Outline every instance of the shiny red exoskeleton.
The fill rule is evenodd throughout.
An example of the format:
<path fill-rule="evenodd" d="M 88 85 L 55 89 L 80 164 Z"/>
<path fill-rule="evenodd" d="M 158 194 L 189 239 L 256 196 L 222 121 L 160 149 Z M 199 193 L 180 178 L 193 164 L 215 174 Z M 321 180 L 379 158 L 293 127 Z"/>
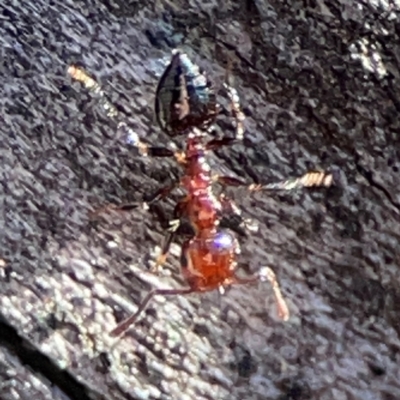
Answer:
<path fill-rule="evenodd" d="M 138 136 L 121 121 L 117 126 L 127 131 L 131 143 L 137 147 L 143 155 L 174 157 L 183 166 L 183 175 L 179 181 L 157 191 L 152 197 L 152 201 L 165 197 L 175 188 L 182 187 L 187 194 L 175 207 L 175 217 L 162 249 L 162 253 L 157 260 L 157 267 L 165 262 L 169 248 L 182 217 L 187 217 L 193 229 L 193 236 L 183 244 L 181 255 L 181 268 L 188 287 L 173 289 L 156 289 L 149 292 L 138 308 L 137 312 L 125 319 L 110 333 L 113 337 L 123 333 L 134 323 L 153 297 L 157 295 L 165 296 L 209 291 L 226 287 L 235 284 L 248 284 L 268 280 L 272 285 L 278 308 L 278 314 L 283 321 L 289 319 L 289 311 L 281 292 L 274 273 L 269 267 L 261 267 L 257 275 L 244 278 L 238 276 L 236 272 L 238 268 L 237 257 L 240 252 L 239 244 L 233 234 L 219 227 L 220 221 L 224 212 L 232 212 L 240 216 L 240 211 L 234 203 L 223 195 L 216 196 L 213 190 L 213 183 L 218 182 L 224 185 L 247 186 L 250 191 L 268 190 L 266 191 L 287 190 L 303 187 L 326 187 L 332 185 L 332 175 L 324 172 L 309 172 L 301 177 L 266 185 L 248 185 L 236 178 L 214 175 L 207 161 L 207 153 L 222 146 L 230 145 L 242 139 L 244 131 L 243 125 L 244 115 L 240 109 L 238 96 L 236 90 L 226 85 L 225 86 L 231 105 L 231 111 L 235 121 L 235 137 L 206 140 L 208 129 L 217 116 L 219 110 L 210 84 L 186 55 L 180 52 L 175 52 L 169 65 L 160 81 L 156 96 L 156 111 L 159 124 L 170 136 L 186 135 L 185 147 L 183 151 L 174 152 L 166 148 L 148 146 L 139 140 Z M 102 96 L 109 115 L 116 116 L 116 110 L 106 98 L 99 85 L 83 71 L 75 67 L 70 67 L 69 72 L 71 76 Z M 243 219 L 243 225 L 250 229 L 252 225 Z M 120 209 L 129 209 L 132 205 L 123 205 Z"/>

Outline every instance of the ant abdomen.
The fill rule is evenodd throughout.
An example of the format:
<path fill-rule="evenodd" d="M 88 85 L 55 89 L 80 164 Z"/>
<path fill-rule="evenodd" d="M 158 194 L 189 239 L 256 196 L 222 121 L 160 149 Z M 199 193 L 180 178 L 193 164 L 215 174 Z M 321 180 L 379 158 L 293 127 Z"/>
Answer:
<path fill-rule="evenodd" d="M 170 62 L 160 80 L 157 88 L 155 100 L 155 112 L 158 124 L 169 136 L 176 136 L 194 128 L 202 128 L 211 124 L 215 119 L 218 112 L 218 107 L 216 103 L 216 96 L 210 82 L 204 73 L 200 71 L 199 67 L 191 61 L 186 54 L 178 50 L 174 51 Z"/>
<path fill-rule="evenodd" d="M 226 231 L 215 231 L 206 236 L 196 236 L 186 242 L 183 246 L 181 264 L 183 273 L 190 287 L 195 288 L 199 291 L 209 291 L 220 287 L 225 284 L 230 285 L 234 278 L 235 260 L 238 249 L 237 241 L 232 234 Z"/>

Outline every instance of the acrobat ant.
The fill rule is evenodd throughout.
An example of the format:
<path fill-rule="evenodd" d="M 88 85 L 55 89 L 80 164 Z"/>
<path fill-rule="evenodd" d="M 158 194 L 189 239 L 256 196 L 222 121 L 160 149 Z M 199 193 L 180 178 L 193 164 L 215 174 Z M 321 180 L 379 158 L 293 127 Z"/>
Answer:
<path fill-rule="evenodd" d="M 256 275 L 244 278 L 237 276 L 236 272 L 238 268 L 237 256 L 240 252 L 239 243 L 231 233 L 219 227 L 223 212 L 230 212 L 242 216 L 239 208 L 223 194 L 216 195 L 213 190 L 213 183 L 235 186 L 247 186 L 249 191 L 261 191 L 289 190 L 304 187 L 329 187 L 332 183 L 332 174 L 320 171 L 306 173 L 301 177 L 264 185 L 247 184 L 233 177 L 214 175 L 206 159 L 207 153 L 223 146 L 230 145 L 243 138 L 244 130 L 244 115 L 240 108 L 237 91 L 225 83 L 224 87 L 231 103 L 231 113 L 235 121 L 235 136 L 206 141 L 208 130 L 215 120 L 219 112 L 219 106 L 216 102 L 216 97 L 209 81 L 196 65 L 191 62 L 187 55 L 179 51 L 175 51 L 169 64 L 159 82 L 156 94 L 155 109 L 157 120 L 162 129 L 171 137 L 186 135 L 185 150 L 175 152 L 169 149 L 149 146 L 141 141 L 136 133 L 132 132 L 122 121 L 117 126 L 128 130 L 132 144 L 138 148 L 143 155 L 174 157 L 183 169 L 183 174 L 178 182 L 160 189 L 151 197 L 152 201 L 165 197 L 173 190 L 179 187 L 185 189 L 186 195 L 177 204 L 174 211 L 175 218 L 171 223 L 171 228 L 163 243 L 161 255 L 157 258 L 156 267 L 164 263 L 180 221 L 184 216 L 188 219 L 193 229 L 193 235 L 184 242 L 181 252 L 181 270 L 188 287 L 173 289 L 155 289 L 149 292 L 139 305 L 137 312 L 121 322 L 109 333 L 113 336 L 118 336 L 125 332 L 136 320 L 155 295 L 184 295 L 221 289 L 236 284 L 249 284 L 267 280 L 271 283 L 277 303 L 279 317 L 284 321 L 289 318 L 289 310 L 282 295 L 274 272 L 268 267 L 262 267 Z M 116 109 L 106 98 L 99 85 L 82 70 L 71 66 L 68 72 L 75 79 L 81 82 L 89 89 L 98 93 L 103 97 L 105 106 L 110 116 L 116 116 Z M 252 225 L 243 219 L 244 226 L 251 230 Z M 132 205 L 121 205 L 117 209 L 127 209 Z"/>

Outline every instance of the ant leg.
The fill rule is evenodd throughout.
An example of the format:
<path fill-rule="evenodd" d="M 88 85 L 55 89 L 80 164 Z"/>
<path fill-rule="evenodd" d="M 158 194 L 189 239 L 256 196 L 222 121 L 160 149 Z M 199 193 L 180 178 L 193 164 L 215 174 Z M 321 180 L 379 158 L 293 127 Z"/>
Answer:
<path fill-rule="evenodd" d="M 243 218 L 240 208 L 236 205 L 234 201 L 228 198 L 222 193 L 219 198 L 223 209 L 229 213 L 232 213 L 240 218 L 240 222 L 239 227 L 246 231 L 253 232 L 257 232 L 258 228 L 258 224 L 250 218 Z M 233 186 L 237 187 L 244 186 L 248 186 L 248 184 L 236 178 L 225 176 L 213 175 L 212 180 L 227 186 Z"/>
<path fill-rule="evenodd" d="M 110 336 L 115 337 L 120 335 L 124 333 L 131 325 L 135 323 L 140 314 L 144 311 L 154 296 L 160 295 L 164 296 L 179 295 L 183 295 L 192 293 L 196 291 L 195 289 L 191 288 L 182 288 L 178 289 L 156 289 L 149 292 L 144 299 L 140 304 L 137 311 L 133 314 L 118 324 L 116 328 L 115 328 L 110 332 Z"/>
<path fill-rule="evenodd" d="M 235 132 L 235 138 L 237 142 L 243 140 L 244 134 L 244 125 L 243 123 L 245 118 L 244 114 L 241 110 L 239 100 L 240 102 L 239 96 L 237 90 L 225 83 L 224 86 L 228 93 L 228 96 L 231 102 L 231 112 L 236 123 Z"/>
<path fill-rule="evenodd" d="M 233 144 L 237 142 L 237 139 L 235 138 L 225 137 L 221 139 L 213 139 L 206 143 L 205 148 L 205 149 L 209 151 L 213 151 L 218 149 L 224 146 L 228 146 Z"/>
<path fill-rule="evenodd" d="M 169 250 L 175 236 L 175 233 L 179 226 L 179 219 L 178 222 L 175 226 L 171 224 L 172 223 L 176 221 L 170 221 L 171 225 L 169 229 L 169 231 L 165 237 L 163 243 L 161 250 L 161 254 L 157 257 L 155 264 L 151 269 L 152 272 L 157 273 L 161 270 L 162 265 L 165 264 L 167 258 L 169 253 Z"/>
<path fill-rule="evenodd" d="M 187 202 L 187 198 L 185 198 L 180 201 L 176 205 L 173 213 L 174 219 L 169 222 L 170 227 L 162 245 L 161 254 L 157 257 L 156 262 L 152 270 L 156 273 L 162 266 L 165 263 L 168 256 L 170 246 L 173 240 L 180 225 L 180 220 L 184 211 L 186 207 Z"/>
<path fill-rule="evenodd" d="M 295 189 L 304 188 L 330 187 L 333 183 L 333 174 L 323 171 L 311 171 L 298 178 L 290 178 L 286 180 L 269 184 L 248 184 L 236 178 L 225 176 L 214 176 L 213 180 L 224 185 L 240 187 L 241 186 L 247 186 L 248 190 L 252 192 L 255 191 L 263 191 L 267 190 L 272 191 L 277 191 L 282 190 L 287 191 Z"/>
<path fill-rule="evenodd" d="M 161 200 L 168 196 L 173 190 L 179 186 L 179 182 L 174 182 L 173 184 L 163 187 L 159 189 L 151 195 L 149 199 L 146 203 L 147 204 L 152 204 Z"/>
<path fill-rule="evenodd" d="M 98 209 L 91 213 L 92 217 L 100 214 L 108 210 L 125 211 L 129 211 L 137 208 L 141 205 L 144 209 L 148 209 L 148 206 L 163 199 L 169 195 L 174 189 L 181 185 L 179 181 L 172 184 L 158 189 L 151 195 L 147 201 L 143 202 L 138 202 L 128 203 L 117 205 L 111 204 Z M 173 155 L 179 163 L 184 163 L 186 159 L 185 158 L 184 154 L 180 152 L 173 153 Z"/>
<path fill-rule="evenodd" d="M 240 187 L 244 187 L 245 186 L 249 187 L 248 183 L 239 179 L 233 177 L 227 176 L 223 176 L 216 174 L 212 176 L 212 180 L 226 186 Z"/>
<path fill-rule="evenodd" d="M 144 209 L 148 209 L 148 205 L 156 202 L 164 198 L 170 194 L 179 184 L 178 182 L 171 185 L 163 187 L 159 189 L 152 194 L 147 202 L 141 202 L 143 203 L 138 202 L 128 203 L 117 205 L 110 204 L 98 209 L 91 213 L 91 217 L 94 217 L 105 212 L 110 210 L 121 211 L 129 211 L 137 208 L 141 205 Z"/>
<path fill-rule="evenodd" d="M 262 267 L 258 273 L 254 276 L 249 277 L 245 278 L 235 277 L 235 281 L 232 283 L 243 284 L 247 284 L 256 283 L 260 281 L 263 282 L 267 280 L 269 281 L 272 287 L 277 305 L 278 311 L 278 315 L 283 321 L 287 321 L 289 319 L 290 313 L 287 305 L 285 301 L 281 292 L 279 284 L 274 273 L 271 268 L 267 267 Z"/>
<path fill-rule="evenodd" d="M 138 149 L 141 155 L 155 157 L 174 157 L 179 163 L 183 164 L 186 159 L 184 153 L 180 151 L 175 152 L 165 147 L 150 146 L 140 140 L 138 135 L 123 121 L 118 121 L 117 128 L 123 131 L 125 136 L 128 138 L 129 143 Z M 103 107 L 106 112 L 107 117 L 115 119 L 119 116 L 119 112 L 116 107 L 110 100 L 98 82 L 91 77 L 82 69 L 72 65 L 68 69 L 68 74 L 75 80 L 83 84 L 85 88 L 99 96 Z M 137 203 L 131 203 L 118 206 L 111 205 L 95 211 L 95 212 L 91 214 L 97 215 L 109 209 L 114 209 L 124 211 L 139 207 Z M 177 185 L 176 185 L 166 187 L 159 190 L 152 195 L 148 204 L 159 200 L 168 195 Z"/>
<path fill-rule="evenodd" d="M 111 101 L 98 82 L 87 74 L 85 70 L 76 66 L 72 65 L 68 68 L 68 74 L 75 80 L 83 84 L 85 88 L 99 96 L 104 110 L 105 110 L 107 117 L 115 119 L 119 116 L 119 112 L 115 105 Z M 117 124 L 117 129 L 122 130 L 127 138 L 129 143 L 137 148 L 142 156 L 161 157 L 176 157 L 173 151 L 165 147 L 150 146 L 140 140 L 136 132 L 129 128 L 125 122 L 119 121 Z"/>
<path fill-rule="evenodd" d="M 240 222 L 239 226 L 240 228 L 244 228 L 246 231 L 253 232 L 253 233 L 258 231 L 258 225 L 256 222 L 249 218 L 243 218 L 241 209 L 237 206 L 233 200 L 228 198 L 223 193 L 219 196 L 219 200 L 222 206 L 223 210 L 236 216 L 240 218 Z"/>

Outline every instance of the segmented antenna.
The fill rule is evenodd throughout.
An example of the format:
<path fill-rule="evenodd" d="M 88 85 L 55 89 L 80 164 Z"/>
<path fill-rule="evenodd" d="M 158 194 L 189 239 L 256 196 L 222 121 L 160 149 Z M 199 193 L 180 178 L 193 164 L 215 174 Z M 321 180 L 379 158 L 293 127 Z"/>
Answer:
<path fill-rule="evenodd" d="M 75 80 L 83 84 L 85 88 L 92 92 L 100 97 L 102 106 L 106 113 L 107 117 L 115 119 L 120 115 L 117 109 L 112 103 L 98 82 L 87 74 L 86 71 L 81 68 L 72 65 L 68 69 L 68 74 Z M 137 147 L 140 152 L 143 156 L 147 156 L 149 147 L 148 145 L 140 141 L 139 137 L 124 121 L 117 121 L 117 128 L 123 132 L 126 137 L 129 144 Z"/>
<path fill-rule="evenodd" d="M 249 190 L 253 191 L 270 190 L 292 190 L 300 188 L 325 187 L 330 187 L 333 182 L 333 177 L 332 173 L 321 171 L 314 171 L 312 172 L 308 172 L 302 176 L 297 178 L 291 178 L 287 180 L 275 183 L 267 184 L 253 184 L 249 186 Z"/>

